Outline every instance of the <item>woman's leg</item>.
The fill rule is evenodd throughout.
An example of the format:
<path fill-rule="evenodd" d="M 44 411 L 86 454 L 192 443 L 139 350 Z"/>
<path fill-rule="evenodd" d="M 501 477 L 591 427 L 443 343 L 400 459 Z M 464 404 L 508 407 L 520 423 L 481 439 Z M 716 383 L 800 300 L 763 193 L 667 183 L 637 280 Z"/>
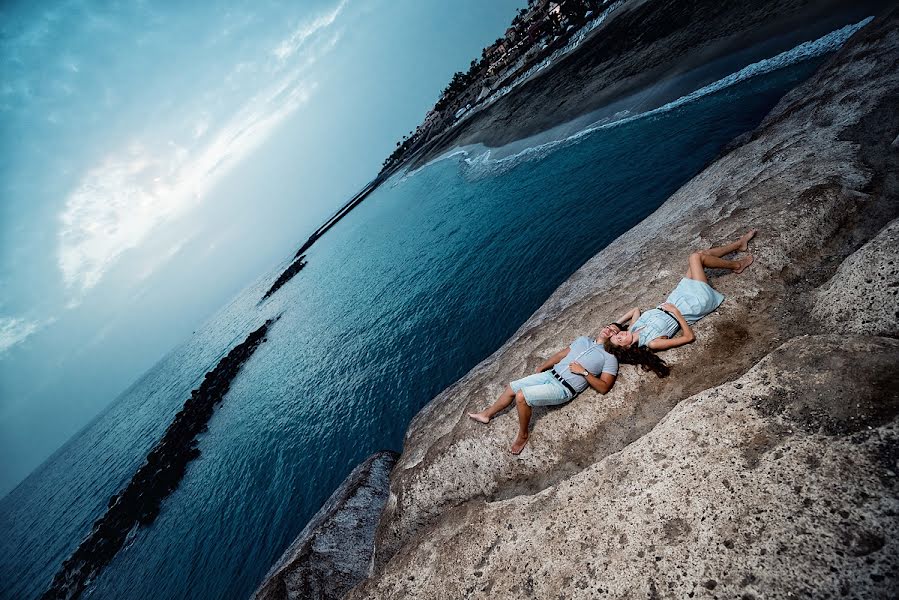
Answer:
<path fill-rule="evenodd" d="M 475 413 L 468 413 L 469 417 L 479 422 L 486 424 L 497 414 L 512 404 L 516 396 L 515 392 L 507 385 L 505 389 L 491 406 L 481 412 Z"/>
<path fill-rule="evenodd" d="M 756 229 L 751 229 L 737 240 L 724 246 L 712 248 L 701 251 L 702 254 L 714 256 L 719 258 L 731 253 L 739 251 L 744 252 L 748 250 L 748 242 L 756 235 L 757 231 Z"/>
<path fill-rule="evenodd" d="M 730 269 L 736 273 L 740 273 L 754 261 L 752 255 L 748 255 L 739 260 L 726 260 L 715 256 L 703 254 L 700 252 L 695 252 L 690 255 L 689 262 L 689 268 L 686 274 L 688 278 L 708 283 L 709 282 L 703 268 L 713 268 Z"/>
<path fill-rule="evenodd" d="M 519 419 L 519 431 L 517 436 L 510 449 L 511 453 L 516 455 L 520 453 L 527 443 L 529 435 L 529 424 L 532 412 L 531 408 L 527 403 L 523 392 L 519 391 L 514 396 Z"/>
<path fill-rule="evenodd" d="M 686 277 L 708 283 L 704 268 L 720 268 L 732 270 L 736 273 L 740 273 L 754 261 L 751 255 L 739 260 L 726 260 L 721 257 L 734 252 L 747 250 L 749 241 L 755 236 L 758 230 L 752 229 L 737 240 L 724 246 L 716 247 L 693 253 L 690 256 Z"/>

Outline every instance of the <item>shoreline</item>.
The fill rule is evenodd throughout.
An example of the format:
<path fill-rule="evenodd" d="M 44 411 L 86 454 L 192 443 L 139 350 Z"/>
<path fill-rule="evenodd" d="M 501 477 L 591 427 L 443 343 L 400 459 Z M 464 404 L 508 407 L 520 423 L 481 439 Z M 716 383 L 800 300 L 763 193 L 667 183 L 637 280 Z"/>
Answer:
<path fill-rule="evenodd" d="M 695 2 L 687 16 L 692 21 L 686 29 L 656 32 L 664 37 L 642 45 L 632 43 L 627 35 L 640 30 L 639 21 L 645 17 L 645 3 L 635 2 L 620 8 L 590 34 L 579 47 L 535 75 L 489 106 L 473 113 L 427 142 L 420 149 L 400 163 L 400 168 L 416 169 L 456 148 L 479 144 L 495 150 L 582 119 L 611 105 L 661 87 L 641 109 L 651 110 L 729 74 L 748 64 L 762 60 L 880 12 L 887 3 L 868 0 L 853 4 L 832 0 L 822 3 L 797 1 L 769 2 L 769 14 L 762 8 L 750 8 L 737 23 L 735 32 L 730 30 L 732 15 L 718 15 L 711 25 L 695 15 L 702 12 L 701 2 Z M 619 51 L 614 60 L 604 61 L 601 56 L 613 50 Z M 676 9 L 657 6 L 658 2 L 651 4 L 657 12 Z M 664 46 L 673 42 L 676 47 L 672 53 Z"/>
<path fill-rule="evenodd" d="M 656 101 L 651 104 L 652 108 L 633 113 L 626 110 L 623 104 L 618 102 L 541 133 L 495 148 L 479 143 L 463 146 L 457 146 L 432 159 L 427 163 L 406 172 L 410 175 L 437 162 L 459 155 L 480 158 L 486 156 L 486 161 L 492 164 L 504 163 L 534 152 L 569 143 L 575 143 L 577 139 L 600 129 L 620 126 L 632 121 L 650 117 L 658 112 L 674 109 L 708 95 L 719 93 L 753 78 L 783 69 L 787 69 L 811 61 L 823 61 L 838 50 L 854 32 L 865 26 L 874 17 L 869 17 L 857 23 L 845 26 L 829 32 L 822 37 L 802 43 L 776 55 L 767 57 L 732 71 L 731 67 L 713 70 L 714 74 L 728 74 L 698 88 L 697 81 L 704 83 L 710 78 L 702 78 L 693 72 L 689 72 L 675 78 L 684 78 L 675 94 L 670 94 L 671 86 L 667 87 L 666 94 L 656 94 L 655 100 L 662 98 L 666 102 Z M 632 96 L 619 101 L 623 103 L 636 98 Z M 646 103 L 646 98 L 642 98 L 641 103 Z M 694 71 L 708 71 L 703 68 Z"/>

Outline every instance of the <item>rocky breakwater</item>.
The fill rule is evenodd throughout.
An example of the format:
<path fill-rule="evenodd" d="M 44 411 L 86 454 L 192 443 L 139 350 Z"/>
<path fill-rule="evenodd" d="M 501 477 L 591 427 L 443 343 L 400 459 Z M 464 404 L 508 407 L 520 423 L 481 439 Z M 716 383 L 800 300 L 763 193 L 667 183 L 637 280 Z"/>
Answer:
<path fill-rule="evenodd" d="M 809 80 L 785 96 L 755 131 L 679 190 L 662 207 L 583 266 L 500 349 L 427 405 L 411 423 L 377 532 L 372 576 L 349 593 L 347 598 L 510 597 L 563 598 L 672 598 L 891 597 L 899 585 L 899 417 L 899 316 L 896 231 L 899 224 L 899 12 L 896 8 L 861 30 Z M 655 307 L 683 275 L 689 253 L 734 238 L 751 226 L 761 230 L 752 247 L 756 262 L 741 275 L 713 273 L 713 283 L 728 299 L 696 326 L 697 342 L 665 353 L 673 374 L 662 380 L 625 365 L 612 392 L 603 397 L 589 391 L 561 408 L 535 409 L 530 443 L 519 458 L 507 452 L 518 426 L 514 410 L 483 426 L 464 416 L 492 401 L 507 382 L 528 372 L 578 334 L 593 332 L 632 306 Z"/>
<path fill-rule="evenodd" d="M 324 504 L 270 571 L 254 596 L 254 600 L 323 600 L 338 599 L 367 576 L 371 560 L 376 525 L 388 495 L 389 474 L 399 456 L 396 452 L 387 451 L 374 454 L 353 470 L 343 483 Z"/>
<path fill-rule="evenodd" d="M 188 463 L 199 456 L 198 436 L 207 430 L 207 424 L 215 408 L 224 398 L 234 377 L 264 339 L 272 320 L 269 320 L 231 350 L 214 368 L 206 374 L 200 387 L 193 391 L 160 440 L 147 456 L 146 461 L 137 471 L 122 491 L 110 498 L 106 513 L 95 522 L 91 532 L 70 557 L 64 561 L 48 589 L 42 596 L 44 600 L 78 598 L 87 586 L 113 558 L 136 528 L 148 525 L 158 516 L 162 501 L 177 488 L 186 471 Z"/>
<path fill-rule="evenodd" d="M 283 271 L 262 297 L 260 301 L 261 302 L 267 299 L 277 291 L 303 269 L 309 263 L 305 259 L 305 255 L 297 253 L 290 265 Z"/>

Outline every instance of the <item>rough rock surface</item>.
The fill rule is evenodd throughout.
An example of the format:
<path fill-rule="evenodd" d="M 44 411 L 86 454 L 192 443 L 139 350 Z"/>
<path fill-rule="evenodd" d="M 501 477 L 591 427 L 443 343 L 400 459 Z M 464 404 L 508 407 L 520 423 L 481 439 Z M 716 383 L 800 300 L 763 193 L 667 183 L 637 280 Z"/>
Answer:
<path fill-rule="evenodd" d="M 326 502 L 270 571 L 253 597 L 258 600 L 311 599 L 337 599 L 367 576 L 371 558 L 375 528 L 388 494 L 388 477 L 399 456 L 394 452 L 386 451 L 374 454 L 356 468 Z"/>
<path fill-rule="evenodd" d="M 873 337 L 805 336 L 787 342 L 739 379 L 691 397 L 674 408 L 657 427 L 631 445 L 543 492 L 500 501 L 472 503 L 452 510 L 416 544 L 401 548 L 382 576 L 357 592 L 378 598 L 489 598 L 706 597 L 734 598 L 803 597 L 889 598 L 899 566 L 899 484 L 896 477 L 899 399 L 899 340 Z"/>
<path fill-rule="evenodd" d="M 615 597 L 682 597 L 698 592 L 725 597 L 782 597 L 799 588 L 818 597 L 841 593 L 873 598 L 896 588 L 896 380 L 876 378 L 899 370 L 896 342 L 874 337 L 801 337 L 835 332 L 823 308 L 826 286 L 841 291 L 849 279 L 837 276 L 840 266 L 899 215 L 895 173 L 899 172 L 899 152 L 891 145 L 899 129 L 899 16 L 895 9 L 858 33 L 807 82 L 788 94 L 750 136 L 675 193 L 662 207 L 583 266 L 495 353 L 427 405 L 411 423 L 377 533 L 372 577 L 352 591 L 349 597 L 596 597 L 602 588 Z M 697 343 L 665 353 L 673 371 L 664 381 L 625 366 L 614 389 L 605 398 L 589 391 L 563 407 L 535 410 L 529 445 L 519 458 L 507 452 L 517 426 L 514 410 L 501 414 L 486 427 L 468 420 L 464 413 L 489 405 L 507 382 L 526 373 L 577 335 L 593 332 L 632 306 L 651 307 L 661 302 L 683 274 L 689 252 L 732 239 L 750 227 L 761 229 L 751 248 L 757 260 L 744 274 L 713 277 L 713 284 L 728 297 L 719 310 L 696 326 Z M 864 308 L 844 316 L 839 328 L 871 334 Z M 856 256 L 896 253 L 889 230 Z M 879 260 L 856 259 L 862 280 L 874 279 Z M 898 336 L 898 330 L 885 327 L 879 334 Z"/>
<path fill-rule="evenodd" d="M 875 334 L 894 334 L 899 331 L 899 220 L 894 220 L 875 238 L 843 262 L 836 274 L 827 285 L 817 291 L 813 314 L 836 331 Z"/>

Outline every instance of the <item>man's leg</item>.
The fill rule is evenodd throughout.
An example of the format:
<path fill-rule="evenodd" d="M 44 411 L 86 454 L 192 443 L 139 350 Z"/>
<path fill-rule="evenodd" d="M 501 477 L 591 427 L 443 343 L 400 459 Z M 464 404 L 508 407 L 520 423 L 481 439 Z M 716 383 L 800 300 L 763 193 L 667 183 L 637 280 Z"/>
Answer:
<path fill-rule="evenodd" d="M 512 454 L 519 455 L 527 443 L 529 434 L 529 424 L 532 412 L 531 408 L 527 403 L 523 391 L 518 391 L 514 397 L 519 419 L 519 432 L 510 450 Z"/>
<path fill-rule="evenodd" d="M 486 424 L 497 414 L 512 404 L 516 395 L 508 384 L 505 389 L 491 406 L 481 412 L 473 413 L 468 413 L 469 417 L 479 422 Z"/>

